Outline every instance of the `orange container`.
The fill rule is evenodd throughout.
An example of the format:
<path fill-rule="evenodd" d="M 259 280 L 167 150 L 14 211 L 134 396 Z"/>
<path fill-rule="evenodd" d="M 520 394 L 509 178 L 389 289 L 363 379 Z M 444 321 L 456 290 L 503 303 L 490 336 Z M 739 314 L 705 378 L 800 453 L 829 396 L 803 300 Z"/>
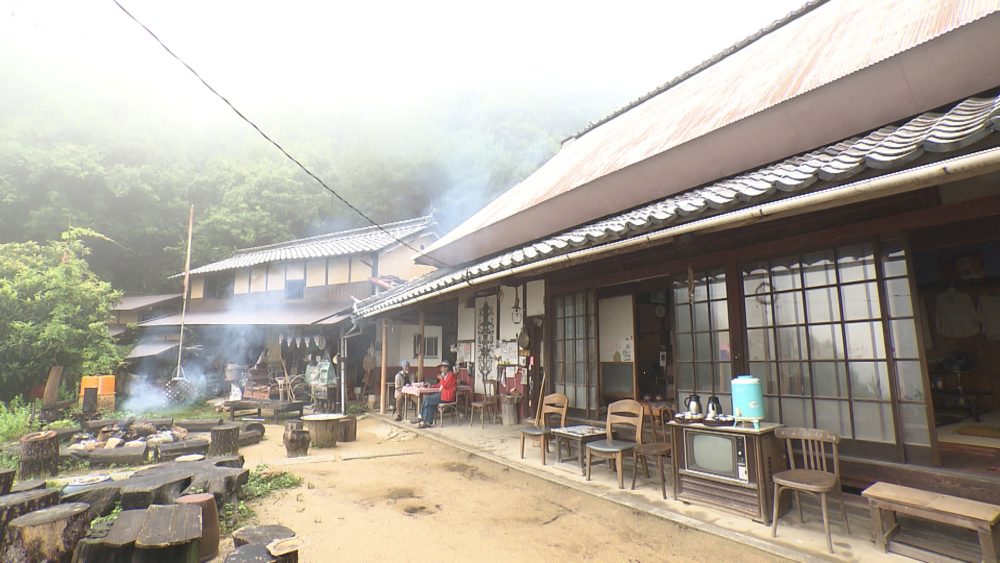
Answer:
<path fill-rule="evenodd" d="M 83 395 L 83 389 L 90 388 L 98 388 L 98 395 L 114 395 L 115 391 L 115 375 L 100 375 L 98 376 L 82 376 L 81 381 L 80 394 Z"/>

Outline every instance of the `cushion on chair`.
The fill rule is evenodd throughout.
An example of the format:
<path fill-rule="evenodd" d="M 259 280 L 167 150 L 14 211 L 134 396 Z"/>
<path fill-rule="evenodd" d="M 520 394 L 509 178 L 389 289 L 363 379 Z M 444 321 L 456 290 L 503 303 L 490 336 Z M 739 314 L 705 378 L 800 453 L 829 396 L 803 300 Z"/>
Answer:
<path fill-rule="evenodd" d="M 527 435 L 534 436 L 551 435 L 552 429 L 548 427 L 540 427 L 530 426 L 532 427 L 527 427 L 521 430 L 521 433 Z"/>
<path fill-rule="evenodd" d="M 599 452 L 612 453 L 629 450 L 636 446 L 635 442 L 620 440 L 608 440 L 606 439 L 587 443 L 586 448 Z"/>

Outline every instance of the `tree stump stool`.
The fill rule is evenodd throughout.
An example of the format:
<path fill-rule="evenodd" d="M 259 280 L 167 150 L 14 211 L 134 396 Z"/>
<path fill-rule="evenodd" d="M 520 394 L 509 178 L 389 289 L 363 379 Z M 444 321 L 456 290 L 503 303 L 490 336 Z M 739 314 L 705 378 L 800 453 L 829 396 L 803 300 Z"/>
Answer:
<path fill-rule="evenodd" d="M 200 507 L 192 505 L 152 505 L 146 511 L 145 517 L 135 542 L 135 548 L 132 559 L 134 563 L 197 563 L 199 559 L 199 546 L 202 533 L 202 511 Z"/>
<path fill-rule="evenodd" d="M 299 563 L 298 552 L 301 548 L 303 544 L 302 539 L 297 537 L 274 540 L 266 546 L 270 555 L 274 557 L 276 562 L 283 563 Z"/>
<path fill-rule="evenodd" d="M 355 441 L 357 434 L 357 417 L 353 415 L 338 415 L 340 416 L 337 420 L 337 437 L 338 441 L 347 442 Z"/>
<path fill-rule="evenodd" d="M 41 479 L 33 479 L 29 480 L 23 480 L 19 481 L 12 486 L 9 493 L 15 493 L 24 492 L 32 490 L 45 489 L 46 487 L 45 481 Z"/>
<path fill-rule="evenodd" d="M 252 543 L 242 545 L 228 555 L 225 560 L 226 563 L 298 563 L 298 552 L 302 544 L 299 538 L 294 537 L 274 541 L 268 544 Z"/>
<path fill-rule="evenodd" d="M 301 418 L 310 434 L 311 442 L 314 447 L 334 447 L 336 444 L 338 431 L 337 426 L 338 415 L 328 414 L 314 414 L 301 417 Z"/>
<path fill-rule="evenodd" d="M 175 420 L 173 425 L 181 427 L 191 432 L 209 432 L 215 427 L 221 425 L 225 421 L 221 418 L 216 418 L 212 419 L 197 419 Z"/>
<path fill-rule="evenodd" d="M 202 533 L 200 542 L 199 557 L 202 561 L 214 558 L 218 553 L 220 537 L 220 525 L 217 507 L 214 494 L 209 493 L 184 495 L 176 500 L 177 504 L 187 504 L 200 507 L 202 511 Z"/>
<path fill-rule="evenodd" d="M 232 535 L 235 547 L 239 547 L 246 544 L 254 544 L 265 545 L 277 540 L 295 537 L 295 532 L 285 526 L 275 525 L 262 525 L 260 526 L 249 526 L 243 527 L 233 532 Z"/>
<path fill-rule="evenodd" d="M 43 489 L 11 494 L 0 497 L 0 544 L 2 542 L 8 523 L 20 516 L 34 511 L 56 505 L 59 501 L 58 491 Z"/>
<path fill-rule="evenodd" d="M 16 470 L 10 469 L 1 471 L 0 472 L 0 496 L 10 494 L 13 484 Z"/>
<path fill-rule="evenodd" d="M 239 424 L 228 423 L 215 426 L 211 430 L 211 441 L 208 449 L 207 456 L 212 457 L 231 455 L 237 454 L 239 449 L 239 440 L 240 428 Z"/>
<path fill-rule="evenodd" d="M 303 428 L 304 423 L 300 420 L 288 420 L 286 424 L 283 436 L 283 442 L 286 452 L 288 458 L 307 456 L 311 439 L 309 431 Z"/>
<path fill-rule="evenodd" d="M 90 522 L 89 507 L 86 503 L 68 503 L 39 510 L 20 516 L 9 522 L 0 562 L 5 563 L 41 562 L 46 561 L 64 561 L 69 559 L 79 540 L 87 534 Z"/>
<path fill-rule="evenodd" d="M 56 433 L 50 430 L 48 431 L 32 432 L 21 437 L 20 441 L 21 457 L 19 478 L 24 479 L 29 479 L 37 477 L 49 477 L 57 474 L 59 462 L 59 445 Z"/>

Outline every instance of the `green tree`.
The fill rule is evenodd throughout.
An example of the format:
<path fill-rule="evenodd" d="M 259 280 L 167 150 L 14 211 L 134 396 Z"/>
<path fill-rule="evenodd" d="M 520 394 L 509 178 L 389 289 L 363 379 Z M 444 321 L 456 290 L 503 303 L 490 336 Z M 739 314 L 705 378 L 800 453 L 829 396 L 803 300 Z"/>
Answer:
<path fill-rule="evenodd" d="M 62 234 L 61 240 L 41 244 L 34 242 L 0 244 L 0 400 L 28 393 L 31 387 L 44 383 L 48 370 L 54 365 L 62 365 L 70 382 L 82 374 L 107 373 L 121 363 L 122 353 L 109 335 L 106 324 L 110 309 L 120 296 L 108 283 L 101 280 L 91 271 L 85 259 L 90 250 L 81 239 L 85 237 L 105 238 L 88 229 L 72 228 Z"/>

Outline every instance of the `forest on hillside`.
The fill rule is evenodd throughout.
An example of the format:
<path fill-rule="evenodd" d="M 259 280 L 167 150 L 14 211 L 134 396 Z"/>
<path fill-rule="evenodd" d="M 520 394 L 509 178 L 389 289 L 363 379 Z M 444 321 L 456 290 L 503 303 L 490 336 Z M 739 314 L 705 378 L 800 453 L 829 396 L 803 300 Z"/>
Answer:
<path fill-rule="evenodd" d="M 98 275 L 129 295 L 177 290 L 166 277 L 181 271 L 189 205 L 195 207 L 193 266 L 224 258 L 235 250 L 368 224 L 338 201 L 224 107 L 208 121 L 134 113 L 113 99 L 66 105 L 63 96 L 18 99 L 0 114 L 0 242 L 47 241 L 70 227 L 88 227 L 110 239 L 89 241 L 91 267 Z M 622 96 L 568 100 L 542 94 L 517 96 L 467 91 L 436 100 L 418 113 L 389 110 L 362 114 L 332 108 L 267 115 L 261 126 L 331 187 L 380 223 L 405 219 L 434 211 L 443 230 L 453 227 L 495 196 L 524 178 L 557 151 L 561 140 L 613 108 Z"/>

